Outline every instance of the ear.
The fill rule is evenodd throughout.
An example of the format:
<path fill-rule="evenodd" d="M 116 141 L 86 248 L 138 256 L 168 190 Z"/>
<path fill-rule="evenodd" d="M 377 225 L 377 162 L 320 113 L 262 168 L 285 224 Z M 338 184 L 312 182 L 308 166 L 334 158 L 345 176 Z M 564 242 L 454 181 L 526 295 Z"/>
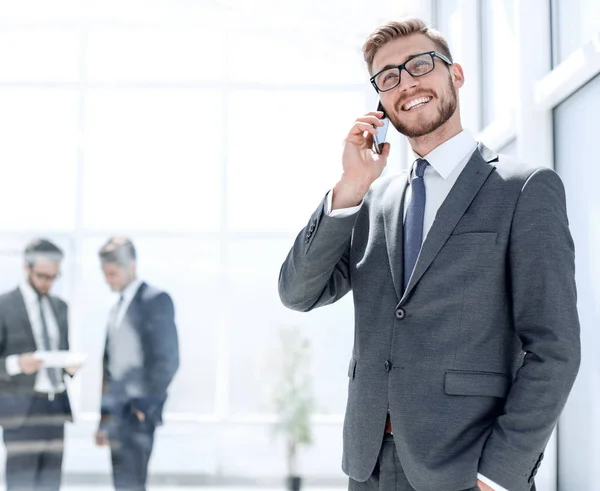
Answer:
<path fill-rule="evenodd" d="M 457 88 L 461 88 L 464 84 L 465 81 L 463 68 L 460 64 L 455 63 L 449 67 L 454 85 Z"/>

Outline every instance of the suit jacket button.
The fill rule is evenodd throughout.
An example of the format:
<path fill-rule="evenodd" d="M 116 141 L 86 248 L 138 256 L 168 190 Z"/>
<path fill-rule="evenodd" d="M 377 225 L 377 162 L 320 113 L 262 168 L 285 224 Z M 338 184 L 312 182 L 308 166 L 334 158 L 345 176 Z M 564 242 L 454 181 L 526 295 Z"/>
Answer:
<path fill-rule="evenodd" d="M 400 320 L 404 319 L 405 315 L 405 313 L 404 309 L 400 308 L 397 308 L 395 312 L 395 317 Z"/>
<path fill-rule="evenodd" d="M 391 363 L 388 361 L 386 361 L 384 365 L 385 367 L 386 372 L 389 372 L 391 368 Z"/>

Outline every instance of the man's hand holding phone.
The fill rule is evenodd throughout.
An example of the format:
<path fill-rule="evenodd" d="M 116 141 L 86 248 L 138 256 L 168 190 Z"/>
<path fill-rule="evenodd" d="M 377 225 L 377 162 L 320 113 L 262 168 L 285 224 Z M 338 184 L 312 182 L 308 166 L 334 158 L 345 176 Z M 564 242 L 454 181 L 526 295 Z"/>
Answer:
<path fill-rule="evenodd" d="M 388 124 L 383 120 L 386 114 L 382 111 L 373 111 L 356 120 L 346 138 L 342 157 L 343 171 L 342 177 L 333 189 L 332 204 L 332 210 L 356 206 L 361 202 L 373 181 L 379 177 L 385 167 L 390 150 L 390 143 L 384 143 L 379 146 L 381 153 L 374 152 L 374 137 L 380 128 L 384 127 Z"/>

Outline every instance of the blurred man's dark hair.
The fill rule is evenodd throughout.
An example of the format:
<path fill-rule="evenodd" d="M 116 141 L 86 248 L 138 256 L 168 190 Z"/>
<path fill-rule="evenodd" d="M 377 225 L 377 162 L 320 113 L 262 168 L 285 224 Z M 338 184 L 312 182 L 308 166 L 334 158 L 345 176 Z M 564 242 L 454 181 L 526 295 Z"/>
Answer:
<path fill-rule="evenodd" d="M 62 250 L 56 245 L 47 239 L 38 238 L 31 241 L 25 248 L 24 255 L 25 262 L 29 267 L 33 267 L 35 265 L 36 261 L 40 259 L 57 263 L 62 261 L 64 255 Z"/>

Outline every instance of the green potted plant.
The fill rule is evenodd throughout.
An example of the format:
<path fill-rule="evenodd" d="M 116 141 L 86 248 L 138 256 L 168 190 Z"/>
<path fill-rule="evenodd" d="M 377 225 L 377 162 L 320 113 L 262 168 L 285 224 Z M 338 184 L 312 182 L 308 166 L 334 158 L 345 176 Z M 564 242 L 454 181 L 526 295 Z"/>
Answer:
<path fill-rule="evenodd" d="M 299 474 L 298 464 L 299 450 L 301 446 L 307 446 L 312 443 L 311 418 L 315 405 L 312 387 L 312 377 L 310 371 L 311 350 L 310 341 L 304 337 L 298 327 L 284 327 L 279 330 L 279 348 L 277 352 L 277 361 L 274 373 L 277 379 L 272 392 L 272 401 L 277 416 L 277 420 L 273 428 L 275 435 L 281 436 L 285 439 L 287 466 L 287 489 L 291 491 L 297 491 L 301 489 L 302 480 Z"/>

